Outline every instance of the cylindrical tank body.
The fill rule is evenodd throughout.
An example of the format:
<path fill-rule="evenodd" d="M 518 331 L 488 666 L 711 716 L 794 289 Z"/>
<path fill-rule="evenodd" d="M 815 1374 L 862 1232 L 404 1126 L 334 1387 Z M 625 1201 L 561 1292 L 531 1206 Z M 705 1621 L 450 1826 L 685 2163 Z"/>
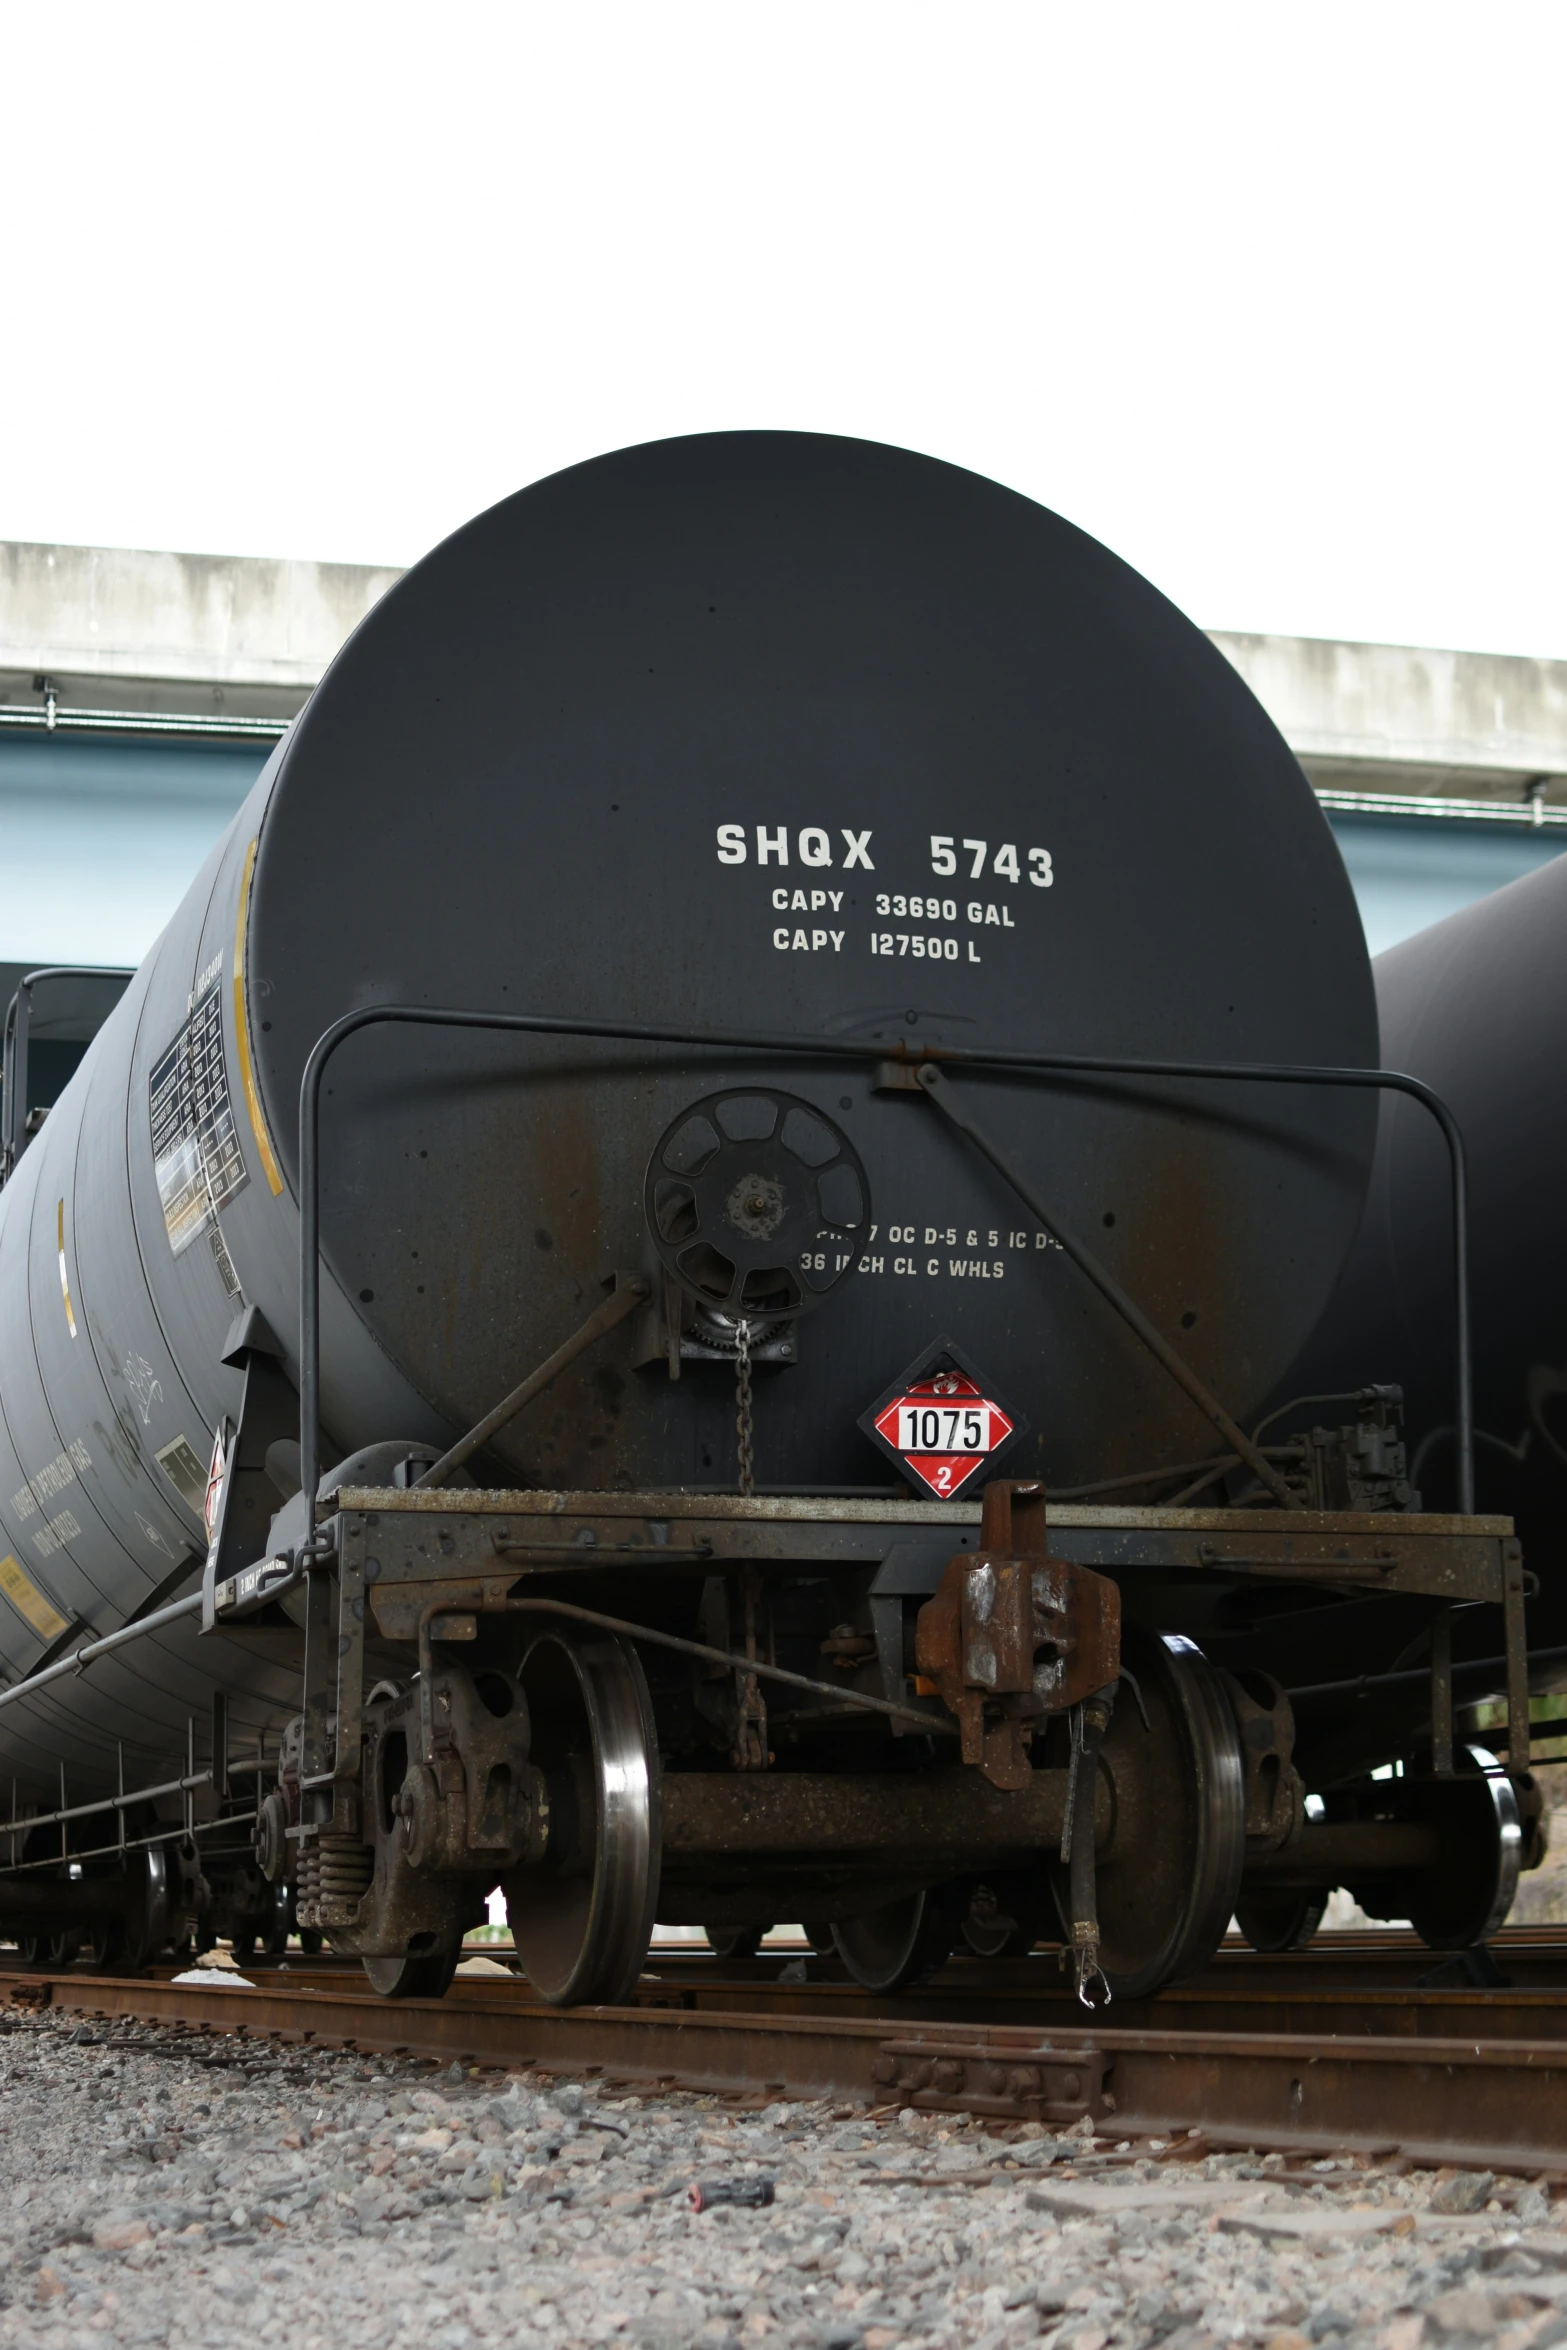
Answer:
<path fill-rule="evenodd" d="M 0 1543 L 54 1614 L 112 1629 L 197 1548 L 207 1458 L 240 1384 L 219 1358 L 239 1306 L 257 1304 L 293 1356 L 297 1338 L 297 1114 L 305 1057 L 335 1017 L 383 1001 L 878 1042 L 1373 1065 L 1377 1028 L 1359 921 L 1337 851 L 1296 762 L 1250 693 L 1196 629 L 1106 549 L 1016 493 L 919 455 L 822 437 L 755 433 L 654 444 L 579 467 L 509 499 L 436 550 L 381 602 L 331 667 L 0 1200 Z M 1072 1483 L 1209 1450 L 1209 1426 L 971 1149 L 920 1096 L 875 1090 L 871 1063 L 384 1027 L 355 1037 L 331 1064 L 323 1100 L 323 1423 L 335 1448 L 467 1426 L 579 1325 L 614 1270 L 648 1268 L 642 1184 L 653 1145 L 687 1104 L 726 1085 L 769 1084 L 812 1101 L 849 1135 L 868 1170 L 872 1223 L 856 1271 L 801 1323 L 793 1363 L 757 1375 L 756 1470 L 762 1489 L 884 1485 L 859 1415 L 934 1340 L 954 1341 L 1030 1428 L 1008 1469 Z M 1032 1081 L 962 1078 L 976 1115 L 1237 1413 L 1265 1395 L 1312 1325 L 1358 1223 L 1373 1139 L 1366 1098 L 1220 1086 Z M 725 1364 L 641 1360 L 625 1331 L 584 1358 L 494 1446 L 492 1475 L 558 1487 L 725 1487 L 735 1478 L 735 1382 Z M 149 1755 L 217 1677 L 243 1680 L 255 1720 L 288 1686 L 221 1646 L 172 1634 L 46 1699 L 0 1712 L 0 1766 L 31 1770 L 68 1735 L 100 1771 L 117 1735 Z M 40 1653 L 39 1621 L 0 1609 L 0 1656 L 14 1674 Z"/>
<path fill-rule="evenodd" d="M 1567 1587 L 1560 1568 L 1567 1502 L 1567 1085 L 1567 856 L 1461 910 L 1377 958 L 1374 968 L 1385 1065 L 1420 1077 L 1450 1104 L 1464 1135 L 1470 1182 L 1469 1235 L 1479 1506 L 1513 1514 L 1542 1590 L 1530 1607 L 1531 1646 L 1567 1643 Z M 1447 1150 L 1429 1114 L 1405 1099 L 1386 1099 L 1365 1222 L 1329 1313 L 1292 1385 L 1326 1386 L 1376 1377 L 1405 1384 L 1410 1452 L 1429 1508 L 1454 1507 L 1454 1306 L 1451 1183 Z M 1495 1625 L 1480 1627 L 1495 1652 Z"/>

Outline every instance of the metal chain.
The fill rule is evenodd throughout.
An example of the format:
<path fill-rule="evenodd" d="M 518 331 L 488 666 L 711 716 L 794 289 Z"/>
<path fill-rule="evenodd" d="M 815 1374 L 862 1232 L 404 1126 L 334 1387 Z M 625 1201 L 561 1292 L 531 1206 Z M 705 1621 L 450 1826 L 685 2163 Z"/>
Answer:
<path fill-rule="evenodd" d="M 738 1470 L 739 1493 L 747 1497 L 754 1495 L 754 1435 L 749 1320 L 742 1317 L 737 1324 L 736 1339 Z"/>

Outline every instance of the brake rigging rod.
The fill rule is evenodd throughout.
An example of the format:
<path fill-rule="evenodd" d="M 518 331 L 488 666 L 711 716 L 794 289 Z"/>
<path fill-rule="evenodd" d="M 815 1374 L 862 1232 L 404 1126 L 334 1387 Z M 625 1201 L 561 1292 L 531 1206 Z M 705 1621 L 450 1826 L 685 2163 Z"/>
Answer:
<path fill-rule="evenodd" d="M 1228 1446 L 1252 1469 L 1274 1500 L 1287 1510 L 1296 1507 L 1296 1499 L 1275 1467 L 1109 1272 L 1043 1203 L 976 1123 L 936 1063 L 924 1061 L 915 1073 L 921 1090 L 986 1159 L 1223 1436 Z"/>
<path fill-rule="evenodd" d="M 442 1486 L 453 1471 L 459 1467 L 587 1349 L 649 1298 L 649 1284 L 642 1276 L 620 1277 L 612 1295 L 550 1357 L 506 1396 L 462 1438 L 415 1480 L 413 1491 Z"/>

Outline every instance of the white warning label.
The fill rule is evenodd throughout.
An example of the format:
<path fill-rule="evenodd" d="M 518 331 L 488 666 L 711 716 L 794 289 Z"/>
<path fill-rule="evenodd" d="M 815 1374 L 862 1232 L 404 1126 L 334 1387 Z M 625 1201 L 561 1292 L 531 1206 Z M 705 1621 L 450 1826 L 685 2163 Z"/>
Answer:
<path fill-rule="evenodd" d="M 204 972 L 185 1024 L 154 1065 L 148 1082 L 151 1141 L 161 1205 L 172 1252 L 178 1255 L 207 1230 L 216 1233 L 216 1213 L 248 1180 L 229 1097 L 223 1036 L 221 961 Z"/>

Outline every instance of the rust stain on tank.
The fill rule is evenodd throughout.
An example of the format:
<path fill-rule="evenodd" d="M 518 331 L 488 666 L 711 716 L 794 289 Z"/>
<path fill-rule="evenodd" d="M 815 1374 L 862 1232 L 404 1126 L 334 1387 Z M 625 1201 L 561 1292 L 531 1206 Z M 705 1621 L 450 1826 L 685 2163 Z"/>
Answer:
<path fill-rule="evenodd" d="M 559 1323 L 556 1344 L 601 1300 L 596 1281 L 608 1264 L 614 1241 L 603 1230 L 603 1137 L 600 1121 L 614 1116 L 615 1104 L 594 1072 L 552 1078 L 527 1088 L 525 1148 L 530 1165 L 521 1182 L 514 1162 L 508 1163 L 510 1215 L 522 1223 L 525 1316 L 532 1328 Z M 568 1371 L 497 1449 L 542 1477 L 569 1466 L 588 1471 L 595 1454 L 604 1451 L 617 1417 L 594 1378 L 592 1361 Z"/>
<path fill-rule="evenodd" d="M 550 1085 L 547 1103 L 532 1095 L 530 1101 L 538 1202 L 543 1228 L 553 1246 L 540 1254 L 559 1257 L 576 1268 L 594 1267 L 603 1249 L 601 1186 L 602 1142 L 595 1113 L 604 1106 L 595 1080 L 587 1075 Z"/>
<path fill-rule="evenodd" d="M 1144 1129 L 1150 1139 L 1131 1164 L 1134 1186 L 1117 1197 L 1114 1252 L 1102 1230 L 1083 1236 L 1130 1296 L 1228 1409 L 1245 1408 L 1250 1397 L 1235 1393 L 1238 1339 L 1243 1360 L 1250 1350 L 1234 1323 L 1246 1285 L 1246 1236 L 1228 1198 L 1224 1131 L 1200 1122 L 1172 1127 L 1162 1122 Z M 1105 1434 L 1089 1476 L 1111 1476 L 1221 1449 L 1217 1433 L 1106 1304 L 1099 1309 L 1115 1324 L 1115 1358 L 1096 1417 Z M 1141 1359 L 1136 1399 L 1123 1385 L 1127 1355 Z M 1153 1426 L 1144 1416 L 1152 1402 Z"/>
<path fill-rule="evenodd" d="M 596 1283 L 605 1243 L 600 1230 L 601 1171 L 593 1075 L 534 1067 L 490 1092 L 458 1090 L 448 1136 L 430 1138 L 440 1185 L 422 1218 L 402 1237 L 418 1259 L 400 1294 L 397 1337 L 419 1384 L 454 1427 L 469 1426 L 574 1330 L 599 1298 Z M 501 1441 L 497 1449 L 520 1469 L 532 1465 L 553 1397 L 527 1410 L 511 1442 Z"/>

